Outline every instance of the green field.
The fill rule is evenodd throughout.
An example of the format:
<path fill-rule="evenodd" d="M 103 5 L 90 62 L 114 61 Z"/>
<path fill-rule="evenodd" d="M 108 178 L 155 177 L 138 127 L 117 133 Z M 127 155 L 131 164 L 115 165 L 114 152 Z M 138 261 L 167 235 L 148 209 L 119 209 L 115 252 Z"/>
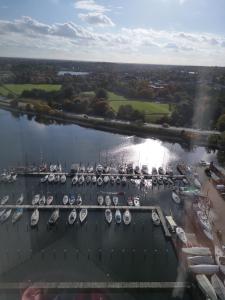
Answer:
<path fill-rule="evenodd" d="M 10 92 L 17 94 L 18 96 L 25 90 L 39 89 L 47 91 L 56 91 L 60 90 L 61 86 L 62 85 L 56 84 L 6 84 L 2 86 L 0 86 L 0 95 L 5 96 L 7 96 Z M 8 89 L 10 90 L 7 90 Z"/>

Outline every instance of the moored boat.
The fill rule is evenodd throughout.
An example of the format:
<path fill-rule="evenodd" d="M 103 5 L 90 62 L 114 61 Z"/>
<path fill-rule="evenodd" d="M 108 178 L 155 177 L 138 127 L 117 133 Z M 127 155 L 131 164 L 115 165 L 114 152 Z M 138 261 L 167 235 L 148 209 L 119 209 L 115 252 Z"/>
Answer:
<path fill-rule="evenodd" d="M 190 247 L 188 248 L 182 248 L 182 252 L 189 255 L 206 256 L 211 256 L 211 252 L 209 248 L 207 247 Z"/>
<path fill-rule="evenodd" d="M 140 205 L 140 198 L 136 196 L 133 198 L 133 200 L 134 206 L 139 207 Z"/>
<path fill-rule="evenodd" d="M 129 210 L 128 209 L 124 211 L 126 212 L 123 213 L 123 220 L 125 225 L 129 225 L 131 222 L 131 214 Z"/>
<path fill-rule="evenodd" d="M 219 246 L 215 245 L 214 252 L 215 250 L 215 258 L 216 262 L 219 267 L 221 272 L 225 275 L 225 256 L 223 251 Z"/>
<path fill-rule="evenodd" d="M 66 183 L 66 175 L 64 174 L 62 174 L 60 178 L 60 182 L 63 184 Z"/>
<path fill-rule="evenodd" d="M 23 212 L 23 208 L 16 208 L 12 216 L 12 222 L 13 224 L 19 220 L 22 216 Z"/>
<path fill-rule="evenodd" d="M 32 227 L 37 225 L 39 220 L 39 210 L 37 209 L 35 209 L 32 214 L 31 217 L 31 223 L 30 224 Z"/>
<path fill-rule="evenodd" d="M 0 202 L 1 205 L 5 205 L 8 201 L 9 199 L 9 195 L 7 195 L 3 197 Z"/>
<path fill-rule="evenodd" d="M 69 225 L 73 225 L 76 220 L 77 214 L 76 209 L 74 209 L 69 213 L 68 220 Z"/>
<path fill-rule="evenodd" d="M 116 209 L 115 216 L 115 220 L 117 224 L 120 224 L 122 219 L 122 217 L 121 213 L 119 209 Z"/>
<path fill-rule="evenodd" d="M 110 206 L 111 204 L 111 199 L 109 195 L 106 195 L 105 198 L 105 202 L 106 206 Z"/>
<path fill-rule="evenodd" d="M 46 202 L 46 199 L 44 195 L 43 194 L 40 198 L 39 203 L 40 206 L 44 206 Z"/>
<path fill-rule="evenodd" d="M 112 213 L 110 209 L 106 209 L 105 211 L 105 215 L 106 221 L 110 224 L 112 221 Z"/>
<path fill-rule="evenodd" d="M 106 174 L 103 178 L 104 183 L 107 184 L 109 181 L 109 176 L 107 175 Z"/>
<path fill-rule="evenodd" d="M 104 197 L 102 195 L 98 195 L 97 197 L 97 201 L 100 206 L 103 205 L 104 201 Z"/>
<path fill-rule="evenodd" d="M 69 198 L 69 203 L 70 205 L 74 205 L 76 199 L 75 198 L 74 194 L 71 194 Z"/>
<path fill-rule="evenodd" d="M 187 238 L 184 230 L 182 229 L 184 228 L 178 227 L 176 229 L 176 233 L 179 239 L 185 244 L 187 244 Z"/>
<path fill-rule="evenodd" d="M 213 274 L 211 278 L 211 283 L 216 293 L 220 300 L 225 300 L 225 287 L 223 283 L 220 279 L 216 274 Z"/>
<path fill-rule="evenodd" d="M 175 203 L 180 204 L 181 202 L 181 200 L 177 193 L 174 191 L 172 191 L 172 198 Z"/>
<path fill-rule="evenodd" d="M 113 196 L 112 201 L 115 206 L 119 205 L 118 204 L 119 199 L 118 196 Z"/>
<path fill-rule="evenodd" d="M 55 178 L 55 174 L 51 173 L 50 173 L 48 177 L 48 182 L 51 183 L 53 182 Z"/>
<path fill-rule="evenodd" d="M 62 202 L 63 202 L 64 205 L 67 205 L 69 201 L 69 199 L 68 195 L 64 195 L 63 198 Z"/>
<path fill-rule="evenodd" d="M 157 212 L 153 209 L 152 212 L 152 220 L 155 226 L 156 224 L 157 226 L 160 225 L 160 219 Z"/>
<path fill-rule="evenodd" d="M 79 213 L 79 218 L 81 223 L 83 223 L 86 218 L 87 218 L 88 210 L 86 208 L 82 208 Z"/>
<path fill-rule="evenodd" d="M 127 182 L 126 176 L 123 176 L 121 180 L 122 185 L 126 185 L 126 181 Z"/>
<path fill-rule="evenodd" d="M 32 205 L 38 205 L 39 204 L 40 196 L 41 195 L 38 194 L 34 195 L 34 196 L 32 200 Z"/>
<path fill-rule="evenodd" d="M 43 183 L 47 181 L 48 180 L 48 176 L 50 175 L 46 175 L 40 179 L 40 182 Z"/>
<path fill-rule="evenodd" d="M 82 198 L 80 194 L 78 194 L 77 197 L 76 201 L 76 205 L 78 205 L 78 206 L 82 204 Z"/>
<path fill-rule="evenodd" d="M 133 200 L 132 197 L 128 197 L 127 202 L 127 203 L 129 206 L 133 206 L 134 202 L 133 204 Z"/>
<path fill-rule="evenodd" d="M 16 205 L 21 205 L 23 203 L 24 197 L 23 192 L 18 199 L 16 201 Z"/>
<path fill-rule="evenodd" d="M 115 180 L 116 182 L 116 184 L 120 184 L 121 182 L 121 180 L 119 176 L 117 176 Z"/>
<path fill-rule="evenodd" d="M 92 182 L 94 185 L 97 181 L 97 178 L 94 174 L 92 177 Z"/>
<path fill-rule="evenodd" d="M 200 275 L 196 275 L 196 279 L 199 287 L 206 297 L 208 299 L 213 300 L 217 300 L 216 292 L 215 291 L 213 287 L 207 277 L 203 274 L 198 274 Z"/>
<path fill-rule="evenodd" d="M 51 205 L 54 199 L 53 195 L 48 195 L 46 202 L 47 205 Z"/>
<path fill-rule="evenodd" d="M 78 180 L 78 176 L 76 174 L 72 179 L 72 183 L 73 185 L 77 184 Z"/>
<path fill-rule="evenodd" d="M 85 181 L 84 176 L 82 175 L 80 176 L 78 181 L 81 186 Z"/>
<path fill-rule="evenodd" d="M 189 266 L 189 270 L 195 274 L 200 274 L 211 275 L 218 272 L 219 270 L 219 266 L 214 264 L 213 265 L 207 264 L 201 264 L 199 265 L 193 265 Z"/>
<path fill-rule="evenodd" d="M 188 256 L 187 259 L 188 263 L 192 265 L 207 264 L 214 264 L 214 260 L 212 256 Z"/>
<path fill-rule="evenodd" d="M 12 210 L 13 209 L 6 209 L 2 215 L 1 215 L 0 219 L 0 223 L 4 223 L 6 221 L 8 221 L 6 220 L 10 217 Z"/>
<path fill-rule="evenodd" d="M 100 186 L 103 184 L 103 180 L 102 177 L 98 177 L 97 181 L 97 185 Z"/>
<path fill-rule="evenodd" d="M 52 225 L 56 223 L 59 218 L 59 209 L 55 209 L 52 213 L 48 221 L 49 225 Z"/>

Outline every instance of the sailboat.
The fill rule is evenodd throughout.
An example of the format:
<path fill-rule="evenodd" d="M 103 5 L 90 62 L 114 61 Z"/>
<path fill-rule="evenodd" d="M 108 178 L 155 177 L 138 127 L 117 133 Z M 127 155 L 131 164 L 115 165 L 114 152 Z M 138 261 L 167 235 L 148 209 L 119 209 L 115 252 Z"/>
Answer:
<path fill-rule="evenodd" d="M 34 195 L 34 196 L 32 200 L 32 205 L 38 205 L 40 198 L 40 196 L 41 195 L 38 194 Z"/>
<path fill-rule="evenodd" d="M 201 275 L 196 275 L 196 279 L 199 287 L 202 291 L 206 297 L 208 299 L 213 300 L 217 300 L 216 292 L 215 291 L 213 287 L 208 279 L 204 274 L 199 274 Z"/>
<path fill-rule="evenodd" d="M 3 197 L 0 202 L 1 205 L 5 205 L 8 201 L 9 199 L 9 195 L 7 195 Z"/>
<path fill-rule="evenodd" d="M 46 204 L 49 205 L 51 205 L 54 199 L 53 195 L 49 195 L 47 198 Z"/>
<path fill-rule="evenodd" d="M 120 224 L 122 219 L 122 217 L 121 213 L 119 209 L 117 209 L 115 213 L 115 220 L 117 224 Z"/>
<path fill-rule="evenodd" d="M 110 209 L 106 209 L 105 211 L 105 215 L 106 221 L 110 224 L 112 221 L 112 213 Z"/>
<path fill-rule="evenodd" d="M 103 184 L 103 180 L 102 177 L 98 177 L 97 181 L 97 185 L 100 186 Z"/>
<path fill-rule="evenodd" d="M 68 217 L 68 223 L 71 225 L 73 225 L 76 220 L 77 214 L 76 209 L 73 209 L 70 213 Z"/>
<path fill-rule="evenodd" d="M 72 179 L 72 183 L 73 185 L 77 184 L 78 180 L 78 176 L 76 174 Z"/>
<path fill-rule="evenodd" d="M 23 203 L 24 197 L 23 192 L 18 199 L 16 201 L 16 205 L 21 205 Z"/>
<path fill-rule="evenodd" d="M 39 204 L 40 206 L 44 206 L 46 202 L 46 199 L 44 195 L 41 197 L 40 196 Z"/>
<path fill-rule="evenodd" d="M 12 222 L 13 224 L 19 220 L 22 216 L 23 212 L 23 208 L 16 208 L 12 216 Z"/>
<path fill-rule="evenodd" d="M 174 191 L 172 191 L 172 198 L 175 203 L 180 204 L 181 202 L 181 200 L 177 193 Z"/>
<path fill-rule="evenodd" d="M 105 202 L 106 206 L 110 206 L 111 204 L 111 199 L 109 195 L 106 195 L 105 198 Z"/>
<path fill-rule="evenodd" d="M 51 215 L 48 221 L 49 225 L 52 225 L 56 223 L 59 218 L 59 209 L 55 209 Z"/>
<path fill-rule="evenodd" d="M 103 205 L 104 201 L 104 197 L 102 195 L 98 195 L 97 200 L 97 201 L 100 206 Z"/>
<path fill-rule="evenodd" d="M 0 219 L 0 223 L 4 223 L 6 221 L 8 221 L 6 220 L 10 217 L 12 210 L 13 209 L 6 209 L 4 213 L 1 215 Z"/>
<path fill-rule="evenodd" d="M 63 198 L 62 202 L 63 202 L 64 205 L 67 205 L 69 201 L 69 199 L 68 195 L 64 195 Z"/>
<path fill-rule="evenodd" d="M 211 282 L 214 289 L 219 298 L 219 299 L 224 300 L 225 300 L 225 287 L 223 283 L 220 279 L 216 274 L 213 274 L 211 278 Z"/>
<path fill-rule="evenodd" d="M 181 227 L 177 227 L 176 229 L 176 233 L 179 239 L 185 244 L 187 244 L 187 238 L 185 232 Z"/>
<path fill-rule="evenodd" d="M 79 213 L 79 218 L 81 223 L 83 223 L 85 219 L 86 219 L 88 214 L 88 210 L 86 208 L 82 208 Z"/>
<path fill-rule="evenodd" d="M 152 220 L 155 226 L 156 224 L 156 226 L 160 225 L 160 219 L 157 212 L 153 209 L 152 212 Z"/>
<path fill-rule="evenodd" d="M 39 220 L 39 210 L 37 209 L 35 209 L 32 214 L 31 217 L 31 223 L 30 224 L 32 227 L 37 225 Z"/>
<path fill-rule="evenodd" d="M 129 210 L 128 209 L 126 210 L 125 211 L 123 215 L 123 220 L 125 225 L 129 225 L 131 222 L 131 214 Z"/>

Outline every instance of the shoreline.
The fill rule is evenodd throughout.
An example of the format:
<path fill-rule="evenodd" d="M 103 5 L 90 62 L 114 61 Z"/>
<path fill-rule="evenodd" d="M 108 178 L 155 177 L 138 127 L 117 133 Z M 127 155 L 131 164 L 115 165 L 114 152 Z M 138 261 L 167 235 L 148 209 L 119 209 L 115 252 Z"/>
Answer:
<path fill-rule="evenodd" d="M 166 141 L 172 142 L 176 142 L 181 143 L 187 146 L 208 146 L 208 139 L 209 135 L 202 131 L 196 132 L 196 130 L 185 128 L 184 129 L 180 128 L 170 127 L 166 128 L 159 125 L 151 124 L 134 123 L 123 121 L 114 120 L 106 119 L 98 117 L 78 115 L 64 112 L 57 112 L 50 114 L 41 114 L 34 111 L 28 111 L 24 109 L 18 108 L 13 108 L 7 103 L 0 101 L 0 108 L 3 109 L 14 112 L 26 114 L 32 116 L 36 116 L 41 117 L 52 120 L 75 124 L 86 128 L 90 128 L 98 130 L 120 134 L 131 135 L 135 135 L 142 138 L 161 138 Z"/>

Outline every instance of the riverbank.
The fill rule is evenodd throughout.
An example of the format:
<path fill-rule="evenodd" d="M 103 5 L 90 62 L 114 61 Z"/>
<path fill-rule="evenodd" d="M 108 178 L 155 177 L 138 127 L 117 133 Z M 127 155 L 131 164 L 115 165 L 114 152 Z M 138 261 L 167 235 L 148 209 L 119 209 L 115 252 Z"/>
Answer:
<path fill-rule="evenodd" d="M 116 120 L 106 119 L 103 118 L 90 116 L 73 114 L 59 111 L 52 111 L 51 114 L 41 114 L 34 111 L 28 111 L 23 108 L 15 108 L 10 106 L 9 102 L 0 101 L 0 108 L 15 112 L 21 113 L 34 116 L 40 116 L 49 119 L 69 123 L 73 123 L 85 127 L 92 128 L 115 133 L 130 135 L 135 135 L 140 137 L 149 138 L 162 138 L 167 141 L 170 141 L 184 143 L 191 146 L 195 145 L 204 146 L 208 146 L 208 138 L 212 132 L 209 131 L 199 131 L 194 129 L 188 128 L 182 128 L 170 127 L 166 128 L 159 125 L 137 122 L 129 122 Z"/>

